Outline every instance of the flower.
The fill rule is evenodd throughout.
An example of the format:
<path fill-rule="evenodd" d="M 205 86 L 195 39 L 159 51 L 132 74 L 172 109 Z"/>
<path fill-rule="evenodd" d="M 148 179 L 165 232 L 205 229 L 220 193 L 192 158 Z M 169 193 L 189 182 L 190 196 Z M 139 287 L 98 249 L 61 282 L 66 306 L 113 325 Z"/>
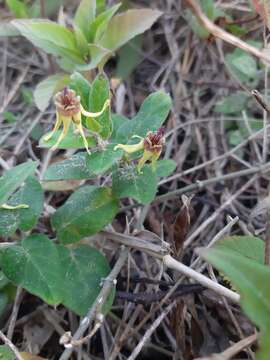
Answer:
<path fill-rule="evenodd" d="M 126 153 L 130 154 L 136 152 L 140 150 L 144 150 L 143 155 L 140 159 L 138 163 L 138 171 L 140 172 L 142 168 L 147 161 L 151 161 L 152 169 L 155 170 L 156 162 L 160 156 L 165 142 L 164 135 L 165 132 L 163 126 L 155 132 L 148 132 L 145 138 L 135 135 L 132 137 L 141 138 L 140 142 L 136 144 L 130 145 L 119 144 L 114 147 L 114 150 L 123 149 Z"/>
<path fill-rule="evenodd" d="M 86 149 L 89 155 L 90 153 L 88 143 L 83 130 L 82 121 L 81 117 L 83 113 L 83 115 L 89 118 L 99 117 L 106 109 L 110 105 L 110 101 L 108 98 L 105 102 L 101 111 L 100 112 L 92 113 L 85 110 L 82 106 L 80 100 L 80 96 L 77 96 L 75 91 L 67 87 L 65 87 L 62 91 L 58 92 L 54 97 L 54 101 L 56 108 L 56 122 L 52 131 L 48 135 L 44 137 L 44 141 L 49 141 L 53 135 L 60 127 L 63 123 L 63 130 L 60 135 L 56 142 L 52 148 L 52 151 L 56 149 L 67 134 L 71 123 L 73 123 L 78 131 L 82 137 Z"/>

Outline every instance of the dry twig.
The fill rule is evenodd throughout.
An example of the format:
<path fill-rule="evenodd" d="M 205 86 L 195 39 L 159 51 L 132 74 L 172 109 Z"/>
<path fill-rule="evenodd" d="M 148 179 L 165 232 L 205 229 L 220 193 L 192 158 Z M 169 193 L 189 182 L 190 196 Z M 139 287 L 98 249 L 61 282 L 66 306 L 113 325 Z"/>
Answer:
<path fill-rule="evenodd" d="M 243 50 L 250 53 L 260 59 L 270 63 L 270 57 L 258 49 L 243 41 L 237 37 L 229 33 L 218 26 L 211 21 L 202 11 L 196 0 L 185 0 L 192 9 L 202 24 L 207 30 L 210 33 L 214 36 L 221 39 L 230 44 Z"/>
<path fill-rule="evenodd" d="M 24 360 L 20 354 L 18 350 L 12 342 L 6 337 L 2 331 L 0 331 L 0 337 L 3 342 L 9 347 L 16 357 L 17 360 Z"/>
<path fill-rule="evenodd" d="M 114 281 L 121 270 L 128 256 L 128 248 L 122 248 L 118 259 L 107 279 L 107 281 L 105 280 L 103 287 L 91 308 L 89 310 L 87 314 L 83 319 L 79 327 L 76 332 L 72 338 L 73 341 L 79 340 L 83 335 L 86 330 L 94 319 L 95 319 L 99 312 L 109 295 L 111 290 L 114 285 Z M 73 352 L 73 348 L 66 348 L 59 360 L 67 360 Z"/>

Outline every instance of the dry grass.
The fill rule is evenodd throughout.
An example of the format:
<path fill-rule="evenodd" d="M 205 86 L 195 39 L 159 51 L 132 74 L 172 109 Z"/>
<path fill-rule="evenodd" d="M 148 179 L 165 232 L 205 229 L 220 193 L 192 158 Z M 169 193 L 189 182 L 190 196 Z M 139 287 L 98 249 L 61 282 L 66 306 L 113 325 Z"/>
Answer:
<path fill-rule="evenodd" d="M 136 6 L 146 5 L 162 10 L 164 15 L 156 26 L 145 35 L 141 62 L 132 75 L 116 91 L 114 105 L 126 115 L 133 115 L 146 95 L 157 89 L 165 89 L 173 97 L 173 108 L 167 123 L 167 146 L 163 157 L 175 159 L 178 168 L 172 177 L 161 180 L 159 191 L 160 198 L 158 202 L 146 207 L 133 207 L 132 201 L 126 203 L 126 212 L 120 214 L 109 229 L 128 236 L 132 235 L 160 246 L 162 242 L 180 241 L 179 259 L 216 282 L 225 283 L 211 268 L 198 259 L 194 249 L 199 246 L 208 246 L 210 242 L 228 234 L 265 234 L 265 224 L 260 216 L 250 216 L 252 210 L 268 192 L 269 175 L 268 170 L 269 153 L 267 136 L 269 127 L 266 113 L 264 130 L 254 131 L 235 147 L 229 145 L 227 127 L 232 117 L 214 112 L 214 107 L 218 100 L 243 88 L 229 72 L 224 61 L 226 53 L 234 50 L 231 46 L 214 37 L 208 40 L 202 40 L 195 36 L 183 17 L 186 2 L 177 0 L 133 1 Z M 165 267 L 162 261 L 142 249 L 131 247 L 127 261 L 118 280 L 119 297 L 98 332 L 85 344 L 76 348 L 74 359 L 139 359 L 192 359 L 222 352 L 238 341 L 242 341 L 238 351 L 257 340 L 249 337 L 255 330 L 238 307 L 212 291 L 191 285 L 185 293 L 183 285 L 194 283 L 191 279 Z M 0 90 L 0 165 L 3 171 L 29 158 L 40 161 L 38 176 L 42 175 L 56 155 L 38 147 L 31 130 L 46 130 L 52 125 L 53 107 L 41 115 L 33 105 L 27 107 L 22 98 L 21 89 L 26 87 L 32 90 L 37 82 L 50 72 L 50 64 L 47 57 L 22 39 L 1 39 L 0 56 L 1 67 Z M 58 343 L 59 337 L 66 331 L 76 332 L 79 320 L 73 313 L 61 307 L 54 309 L 42 303 L 37 299 L 19 290 L 15 303 L 6 312 L 2 318 L 1 328 L 4 332 L 9 330 L 9 338 L 21 349 L 38 353 L 49 359 L 58 359 L 64 350 Z M 181 207 L 179 190 L 194 184 L 198 185 L 185 190 L 186 195 L 194 194 L 188 209 L 191 221 L 186 235 L 179 240 L 179 233 L 171 226 Z M 90 240 L 105 252 L 113 266 L 118 256 L 119 244 L 105 232 Z M 221 7 L 234 14 L 238 20 L 251 15 L 248 1 L 217 1 Z M 47 192 L 44 216 L 35 230 L 48 233 L 48 212 L 51 206 L 66 197 L 69 191 L 55 195 Z M 265 41 L 262 21 L 250 22 L 248 39 Z M 4 122 L 1 112 L 8 110 L 19 115 L 15 123 Z M 242 359 L 255 359 L 250 347 L 238 356 Z M 264 92 L 268 87 L 262 70 L 258 90 Z M 253 106 L 253 116 L 262 119 L 264 111 L 258 106 Z M 250 130 L 243 114 L 237 120 Z M 220 359 L 238 358 L 230 349 L 229 356 Z M 156 299 L 150 296 L 162 292 L 162 296 Z M 31 325 L 34 333 L 41 332 L 36 338 L 30 330 Z M 225 175 L 236 172 L 229 180 Z M 142 292 L 145 296 L 142 301 L 138 301 Z M 201 186 L 205 180 L 210 180 Z"/>

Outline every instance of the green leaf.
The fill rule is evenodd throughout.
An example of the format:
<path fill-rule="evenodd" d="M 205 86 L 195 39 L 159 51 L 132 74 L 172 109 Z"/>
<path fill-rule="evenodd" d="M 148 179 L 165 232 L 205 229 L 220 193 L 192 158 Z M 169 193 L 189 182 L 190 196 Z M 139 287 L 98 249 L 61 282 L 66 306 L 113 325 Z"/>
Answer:
<path fill-rule="evenodd" d="M 233 128 L 233 130 L 228 131 L 228 135 L 229 143 L 232 146 L 236 146 L 240 144 L 243 140 L 250 136 L 250 130 L 255 133 L 263 128 L 263 122 L 262 120 L 249 118 L 248 121 L 249 125 L 249 129 L 245 126 L 243 126 L 243 122 L 241 121 L 235 121 L 234 124 L 237 125 L 237 129 Z"/>
<path fill-rule="evenodd" d="M 66 160 L 55 163 L 48 167 L 47 171 L 45 172 L 43 180 L 46 181 L 69 180 L 79 180 L 92 178 L 98 175 L 104 174 L 107 171 L 122 157 L 122 151 L 114 151 L 112 146 L 108 146 L 104 151 L 99 151 L 93 152 L 90 156 L 85 152 L 81 152 L 72 156 L 72 157 Z"/>
<path fill-rule="evenodd" d="M 242 256 L 263 265 L 264 259 L 264 247 L 265 249 L 264 241 L 257 237 L 251 236 L 231 236 L 225 238 L 217 243 L 214 247 L 224 251 L 225 252 L 231 252 L 237 255 Z"/>
<path fill-rule="evenodd" d="M 23 240 L 20 245 L 11 246 L 3 251 L 1 262 L 3 271 L 8 278 L 17 285 L 19 285 L 28 290 L 29 292 L 39 296 L 45 301 L 50 304 L 61 304 L 63 289 L 66 285 L 62 282 L 61 273 L 61 269 L 59 269 L 59 258 L 57 249 L 53 242 L 43 235 L 39 235 L 35 234 Z"/>
<path fill-rule="evenodd" d="M 10 11 L 14 14 L 16 18 L 27 18 L 28 16 L 28 10 L 27 6 L 23 1 L 15 0 L 6 0 L 6 2 L 8 6 Z"/>
<path fill-rule="evenodd" d="M 0 292 L 0 316 L 1 318 L 4 314 L 4 310 L 5 311 L 9 301 L 8 296 L 5 292 Z M 0 350 L 0 360 L 1 360 L 1 348 Z M 5 360 L 7 359 L 5 358 L 4 358 Z"/>
<path fill-rule="evenodd" d="M 81 54 L 84 59 L 88 59 L 89 55 L 89 49 L 87 40 L 84 34 L 80 28 L 76 26 L 74 26 L 74 32 L 76 40 L 77 46 Z"/>
<path fill-rule="evenodd" d="M 138 35 L 127 44 L 120 49 L 118 55 L 118 59 L 116 71 L 116 77 L 124 80 L 128 78 L 133 71 L 142 60 L 143 59 L 142 54 L 143 35 Z"/>
<path fill-rule="evenodd" d="M 93 44 L 89 44 L 90 59 L 91 59 L 89 63 L 79 64 L 75 64 L 74 66 L 75 70 L 80 71 L 87 71 L 91 70 L 95 68 L 102 63 L 112 55 L 111 51 L 102 47 L 98 45 Z"/>
<path fill-rule="evenodd" d="M 47 20 L 16 20 L 12 21 L 12 25 L 14 25 L 20 32 L 24 36 L 36 46 L 40 48 L 47 53 L 66 58 L 78 64 L 83 63 L 83 59 L 78 49 L 76 41 L 75 36 L 73 32 L 62 26 L 54 22 Z"/>
<path fill-rule="evenodd" d="M 0 345 L 0 360 L 15 360 L 15 356 L 13 352 L 12 352 L 8 346 L 4 345 Z"/>
<path fill-rule="evenodd" d="M 130 165 L 123 168 L 120 168 L 113 172 L 113 187 L 112 185 L 113 192 L 117 197 L 122 198 L 130 197 L 134 199 L 143 204 L 147 204 L 154 200 L 156 194 L 157 188 L 157 176 L 155 172 L 153 172 L 150 166 L 144 166 L 140 174 L 134 165 Z"/>
<path fill-rule="evenodd" d="M 175 170 L 177 165 L 175 161 L 170 159 L 166 160 L 159 160 L 157 163 L 156 169 L 156 173 L 158 177 L 166 177 L 172 174 Z"/>
<path fill-rule="evenodd" d="M 122 135 L 118 136 L 118 131 L 120 127 L 130 120 L 124 116 L 121 116 L 123 115 L 113 113 L 112 116 L 112 126 L 113 130 L 110 138 L 110 142 L 113 143 L 117 144 L 121 142 L 122 140 L 121 136 Z"/>
<path fill-rule="evenodd" d="M 22 287 L 31 293 L 38 296 L 47 303 L 54 305 L 63 304 L 75 312 L 79 315 L 84 316 L 95 300 L 101 289 L 100 284 L 102 278 L 106 278 L 110 271 L 108 263 L 105 257 L 94 248 L 84 245 L 79 246 L 76 248 L 68 249 L 61 245 L 56 245 L 45 236 L 35 234 L 23 240 L 20 245 L 14 245 L 2 251 L 1 265 L 6 276 L 15 284 Z M 113 302 L 114 291 L 112 291 L 111 295 L 102 311 L 107 311 Z"/>
<path fill-rule="evenodd" d="M 33 174 L 37 166 L 37 162 L 29 161 L 27 162 L 19 165 L 9 170 L 5 171 L 3 175 L 0 179 L 0 205 L 5 203 L 16 189 L 31 175 Z"/>
<path fill-rule="evenodd" d="M 15 114 L 11 112 L 7 111 L 6 111 L 2 113 L 2 115 L 5 121 L 7 121 L 9 123 L 15 123 L 17 120 L 17 118 Z"/>
<path fill-rule="evenodd" d="M 64 1 L 62 0 L 46 0 L 45 2 L 44 0 L 45 13 L 46 17 L 49 17 L 55 14 Z M 37 17 L 41 17 L 41 11 L 40 0 L 36 0 L 33 4 L 29 11 L 30 12 L 30 16 L 28 16 L 32 18 Z"/>
<path fill-rule="evenodd" d="M 38 219 L 41 214 L 43 207 L 44 198 L 43 194 L 42 189 L 38 180 L 34 177 L 30 176 L 26 180 L 24 184 L 8 201 L 8 205 L 15 206 L 19 204 L 25 204 L 30 207 L 23 209 L 18 209 L 10 210 L 0 209 L 0 236 L 8 236 L 13 234 L 18 228 L 24 231 L 28 231 L 32 229 L 36 224 Z"/>
<path fill-rule="evenodd" d="M 23 100 L 25 104 L 26 105 L 30 105 L 30 107 L 33 103 L 33 95 L 32 90 L 28 89 L 30 88 L 22 87 L 21 92 Z"/>
<path fill-rule="evenodd" d="M 98 16 L 101 12 L 105 11 L 106 5 L 106 4 L 105 0 L 96 0 L 96 13 Z"/>
<path fill-rule="evenodd" d="M 89 34 L 89 30 L 91 22 L 94 20 L 96 12 L 96 0 L 81 0 L 80 4 L 77 9 L 74 20 L 75 25 L 80 28 L 88 41 L 90 41 Z"/>
<path fill-rule="evenodd" d="M 16 194 L 14 194 L 8 203 L 11 205 L 24 204 L 29 205 L 29 208 L 17 210 L 18 212 L 19 228 L 23 231 L 28 231 L 34 227 L 38 219 L 41 214 L 43 209 L 44 195 L 40 183 L 35 177 L 31 176 L 26 179 L 25 183 L 19 190 Z"/>
<path fill-rule="evenodd" d="M 87 166 L 86 161 L 87 156 L 90 156 L 85 152 L 81 152 L 76 154 L 69 158 L 69 159 L 54 163 L 48 167 L 46 171 L 42 180 L 45 181 L 71 180 L 89 179 L 93 176 L 90 170 Z"/>
<path fill-rule="evenodd" d="M 231 130 L 227 132 L 229 145 L 234 146 L 236 146 L 243 142 L 243 136 L 241 132 L 242 131 L 236 130 Z"/>
<path fill-rule="evenodd" d="M 73 193 L 65 203 L 64 205 L 57 209 L 52 218 L 52 224 L 57 233 L 57 235 L 60 241 L 65 244 L 76 242 L 87 236 L 95 234 L 112 221 L 118 210 L 118 201 L 111 193 L 111 189 L 104 187 L 88 186 L 84 186 Z"/>
<path fill-rule="evenodd" d="M 256 325 L 260 327 L 261 333 L 261 348 L 256 358 L 260 360 L 267 360 L 269 356 L 270 318 L 270 290 L 269 286 L 270 268 L 262 264 L 263 256 L 263 244 L 262 240 L 255 237 L 233 237 L 217 243 L 213 248 L 200 250 L 201 256 L 228 276 L 241 295 L 241 304 L 245 312 Z"/>
<path fill-rule="evenodd" d="M 103 12 L 95 18 L 95 20 L 91 23 L 89 31 L 89 38 L 91 42 L 98 41 L 104 33 L 107 27 L 109 22 L 121 5 L 121 3 L 115 5 Z"/>
<path fill-rule="evenodd" d="M 2 22 L 0 25 L 0 37 L 6 37 L 19 36 L 20 34 L 20 32 L 10 23 L 6 23 Z"/>
<path fill-rule="evenodd" d="M 105 32 L 102 37 L 98 40 L 97 44 L 102 46 L 113 51 L 117 50 L 119 48 L 137 35 L 144 32 L 151 27 L 156 20 L 160 17 L 162 13 L 160 11 L 148 9 L 135 9 L 133 10 L 129 10 L 112 18 Z"/>
<path fill-rule="evenodd" d="M 110 99 L 110 85 L 109 81 L 107 77 L 104 73 L 99 73 L 95 79 L 92 83 L 89 100 L 89 111 L 94 112 L 102 111 L 101 110 L 106 100 Z M 112 131 L 112 127 L 111 112 L 110 108 L 107 108 L 101 116 L 94 118 L 95 120 L 101 127 L 99 134 L 103 139 L 107 139 L 110 135 Z M 86 122 L 86 126 L 91 130 L 91 122 Z"/>
<path fill-rule="evenodd" d="M 63 282 L 65 285 L 64 289 L 65 291 L 63 299 L 63 304 L 78 314 L 84 316 L 97 297 L 101 289 L 101 283 L 103 278 L 106 278 L 110 271 L 109 265 L 105 257 L 97 250 L 91 247 L 84 245 L 82 245 L 74 249 L 67 249 L 63 246 L 58 247 L 61 268 L 64 269 L 64 277 Z M 107 312 L 110 308 L 113 302 L 115 291 L 112 291 L 103 308 L 103 312 Z"/>
<path fill-rule="evenodd" d="M 74 133 L 73 129 L 70 129 L 68 133 L 58 146 L 59 149 L 69 149 L 74 148 L 76 149 L 85 148 L 82 137 L 78 134 Z M 40 147 L 49 148 L 53 146 L 56 142 L 59 136 L 60 136 L 61 130 L 59 130 L 55 132 L 50 140 L 46 141 L 43 139 L 49 134 L 44 134 L 42 138 L 40 139 L 39 144 Z M 93 137 L 94 136 L 86 136 L 86 137 L 89 147 L 95 145 L 95 141 Z"/>
<path fill-rule="evenodd" d="M 71 80 L 69 85 L 76 93 L 76 94 L 80 96 L 82 106 L 86 109 L 87 109 L 89 100 L 91 84 L 78 72 L 76 72 L 71 75 L 70 80 Z"/>
<path fill-rule="evenodd" d="M 126 143 L 134 135 L 145 137 L 148 131 L 156 131 L 163 123 L 166 119 L 170 110 L 171 106 L 171 100 L 170 96 L 162 91 L 158 91 L 148 96 L 143 103 L 138 113 L 132 120 L 125 123 L 121 126 L 117 132 L 117 138 L 119 142 Z"/>
<path fill-rule="evenodd" d="M 2 290 L 7 286 L 5 285 L 9 284 L 9 281 L 5 275 L 1 270 L 0 273 L 0 290 Z"/>
<path fill-rule="evenodd" d="M 242 50 L 240 49 L 236 49 L 231 53 L 226 55 L 225 58 L 225 62 L 229 68 L 232 73 L 242 82 L 248 82 L 253 80 L 257 77 L 258 73 L 257 65 L 256 61 L 253 57 Z"/>
<path fill-rule="evenodd" d="M 226 97 L 217 103 L 216 104 L 214 110 L 216 112 L 226 114 L 231 114 L 238 113 L 245 109 L 249 95 L 243 92 L 239 91 Z"/>
<path fill-rule="evenodd" d="M 194 33 L 195 34 L 200 38 L 202 39 L 206 39 L 208 38 L 210 34 L 209 33 L 201 24 L 196 16 L 191 10 L 187 9 L 188 10 L 184 11 L 184 17 L 187 23 Z"/>
<path fill-rule="evenodd" d="M 41 111 L 45 111 L 49 104 L 52 97 L 55 93 L 63 88 L 69 83 L 70 79 L 69 75 L 60 74 L 56 74 L 51 76 L 50 76 L 40 82 L 37 86 L 34 92 L 34 99 L 37 106 Z"/>
<path fill-rule="evenodd" d="M 215 5 L 213 0 L 204 0 L 200 2 L 202 3 L 201 4 L 202 8 L 203 11 L 210 20 L 214 20 L 215 18 Z"/>

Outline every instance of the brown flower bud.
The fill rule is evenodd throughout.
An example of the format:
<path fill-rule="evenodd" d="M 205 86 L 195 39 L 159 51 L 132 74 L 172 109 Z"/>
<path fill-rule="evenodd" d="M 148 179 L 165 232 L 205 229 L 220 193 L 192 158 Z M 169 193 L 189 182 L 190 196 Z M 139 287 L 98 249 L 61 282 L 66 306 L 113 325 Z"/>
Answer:
<path fill-rule="evenodd" d="M 66 87 L 60 92 L 56 93 L 56 94 L 54 98 L 54 102 L 58 113 L 63 116 L 70 117 L 71 117 L 81 112 L 80 105 L 81 107 L 80 100 L 80 96 L 77 96 L 74 90 L 70 89 Z"/>

